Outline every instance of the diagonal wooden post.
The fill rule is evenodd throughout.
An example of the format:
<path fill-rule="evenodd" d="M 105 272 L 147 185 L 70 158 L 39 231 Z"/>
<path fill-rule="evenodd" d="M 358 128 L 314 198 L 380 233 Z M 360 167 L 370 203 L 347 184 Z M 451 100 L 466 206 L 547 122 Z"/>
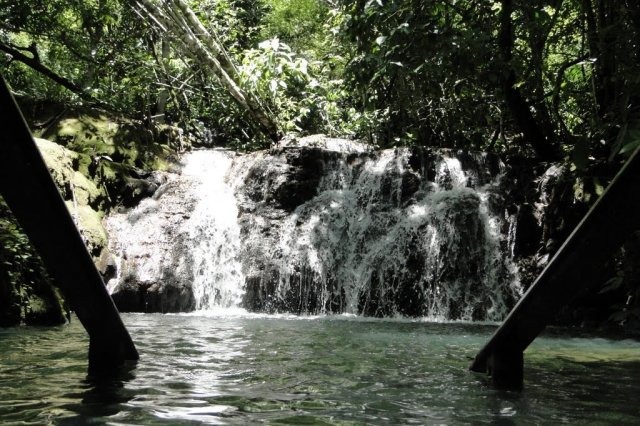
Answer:
<path fill-rule="evenodd" d="M 523 380 L 523 352 L 554 317 L 562 306 L 566 304 L 581 290 L 594 285 L 598 274 L 629 235 L 640 227 L 640 147 L 625 164 L 603 194 L 592 207 L 550 262 L 484 347 L 479 351 L 470 367 L 472 371 L 489 373 L 495 385 L 509 387 L 521 387 Z"/>
<path fill-rule="evenodd" d="M 0 87 L 0 127 L 3 131 L 0 137 L 0 192 L 42 259 L 48 272 L 53 276 L 57 284 L 90 336 L 89 352 L 89 373 L 98 373 L 138 359 L 138 353 L 102 280 L 63 200 L 31 135 L 27 125 L 3 78 Z"/>

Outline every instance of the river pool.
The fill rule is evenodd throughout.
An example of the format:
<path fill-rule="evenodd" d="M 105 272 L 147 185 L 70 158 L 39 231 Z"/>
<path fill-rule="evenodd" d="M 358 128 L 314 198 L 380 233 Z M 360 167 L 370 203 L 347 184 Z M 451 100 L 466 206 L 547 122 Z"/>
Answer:
<path fill-rule="evenodd" d="M 476 324 L 446 324 L 404 320 L 378 320 L 343 316 L 323 317 L 267 316 L 225 311 L 217 313 L 181 315 L 139 314 L 122 315 L 142 356 L 136 368 L 109 380 L 89 380 L 86 376 L 87 336 L 77 320 L 66 326 L 50 328 L 21 327 L 0 329 L 0 424 L 258 424 L 477 424 L 481 423 L 526 424 L 588 423 L 595 424 L 640 424 L 640 342 L 629 340 L 612 340 L 591 336 L 575 337 L 576 331 L 556 330 L 536 340 L 525 354 L 525 383 L 523 391 L 501 391 L 490 388 L 484 376 L 466 371 L 471 359 L 496 327 Z"/>

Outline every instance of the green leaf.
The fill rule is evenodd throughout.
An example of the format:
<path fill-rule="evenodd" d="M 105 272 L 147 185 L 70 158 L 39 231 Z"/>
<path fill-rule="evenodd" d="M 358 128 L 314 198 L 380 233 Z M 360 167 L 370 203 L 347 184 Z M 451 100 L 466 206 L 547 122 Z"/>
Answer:
<path fill-rule="evenodd" d="M 634 152 L 640 145 L 640 138 L 638 138 L 626 144 L 620 149 L 619 153 L 621 154 L 625 154 Z"/>
<path fill-rule="evenodd" d="M 378 36 L 375 41 L 377 45 L 378 44 L 380 46 L 386 42 L 387 38 L 386 36 Z"/>

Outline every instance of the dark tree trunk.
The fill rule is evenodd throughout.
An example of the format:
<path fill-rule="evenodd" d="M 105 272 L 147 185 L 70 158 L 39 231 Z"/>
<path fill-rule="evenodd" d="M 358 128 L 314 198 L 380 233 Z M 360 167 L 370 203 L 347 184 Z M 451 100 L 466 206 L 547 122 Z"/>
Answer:
<path fill-rule="evenodd" d="M 502 9 L 500 15 L 500 29 L 498 42 L 502 60 L 502 66 L 507 67 L 503 72 L 502 86 L 505 102 L 525 140 L 533 149 L 540 160 L 545 161 L 552 161 L 559 158 L 559 154 L 551 129 L 541 125 L 532 112 L 532 107 L 525 98 L 519 88 L 515 86 L 517 81 L 517 76 L 511 65 L 513 45 L 513 27 L 511 16 L 513 9 L 513 0 L 502 0 Z"/>
<path fill-rule="evenodd" d="M 613 77 L 616 72 L 616 40 L 619 29 L 614 32 L 614 27 L 619 21 L 618 5 L 608 0 L 596 0 L 595 7 L 592 0 L 582 0 L 582 7 L 587 29 L 587 40 L 590 56 L 595 59 L 594 96 L 596 101 L 598 117 L 604 121 L 608 121 L 607 114 L 611 112 L 616 102 L 616 89 Z"/>
<path fill-rule="evenodd" d="M 4 133 L 0 149 L 0 193 L 36 249 L 49 273 L 54 279 L 89 334 L 89 373 L 109 370 L 138 359 L 138 353 L 127 331 L 95 265 L 56 186 L 19 110 L 4 80 L 0 78 L 0 120 Z"/>

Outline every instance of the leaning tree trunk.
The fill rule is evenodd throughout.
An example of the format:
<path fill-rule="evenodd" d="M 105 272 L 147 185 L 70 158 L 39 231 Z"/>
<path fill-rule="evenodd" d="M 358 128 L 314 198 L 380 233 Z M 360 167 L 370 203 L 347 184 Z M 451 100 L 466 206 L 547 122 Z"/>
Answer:
<path fill-rule="evenodd" d="M 158 64 L 162 74 L 160 77 L 160 81 L 163 86 L 156 99 L 156 112 L 155 110 L 156 120 L 160 123 L 165 123 L 165 114 L 167 102 L 169 101 L 170 93 L 172 89 L 170 80 L 169 80 L 165 65 L 170 53 L 169 44 L 166 40 L 162 39 L 160 42 L 160 53 L 155 53 Z M 153 48 L 155 51 L 155 46 Z"/>
<path fill-rule="evenodd" d="M 169 32 L 185 49 L 186 53 L 212 73 L 223 87 L 241 107 L 247 111 L 255 120 L 262 133 L 274 141 L 279 140 L 280 132 L 270 113 L 257 96 L 252 93 L 244 91 L 237 82 L 238 78 L 238 73 L 230 57 L 214 35 L 207 30 L 187 4 L 182 0 L 169 0 L 161 2 L 154 0 L 137 0 L 137 4 L 152 24 L 164 32 Z"/>

